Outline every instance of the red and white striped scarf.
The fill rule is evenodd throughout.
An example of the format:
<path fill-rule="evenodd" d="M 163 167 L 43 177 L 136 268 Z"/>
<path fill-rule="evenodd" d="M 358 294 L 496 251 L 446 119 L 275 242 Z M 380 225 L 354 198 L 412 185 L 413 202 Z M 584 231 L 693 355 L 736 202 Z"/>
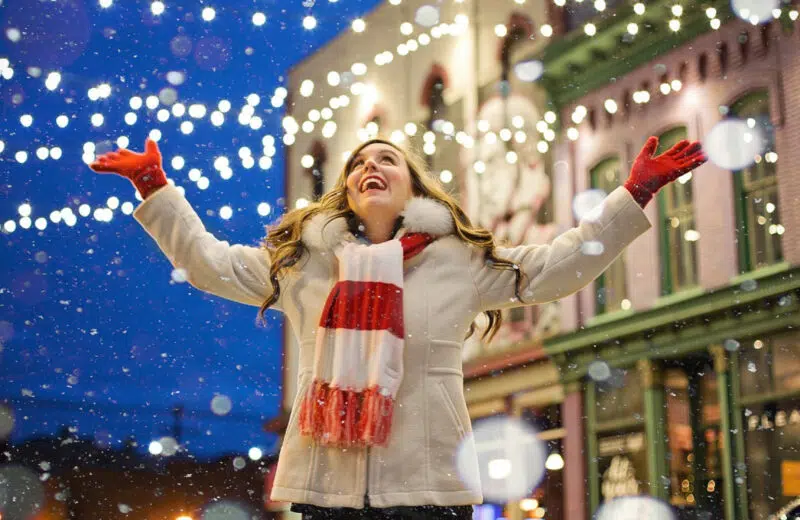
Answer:
<path fill-rule="evenodd" d="M 336 250 L 339 266 L 339 279 L 329 294 L 320 319 L 316 340 L 312 382 L 301 402 L 299 424 L 300 434 L 312 437 L 319 444 L 340 447 L 386 445 L 391 429 L 394 405 L 403 374 L 404 323 L 403 310 L 403 262 L 415 256 L 435 239 L 428 233 L 408 233 L 400 237 L 378 244 L 368 245 L 349 242 Z"/>

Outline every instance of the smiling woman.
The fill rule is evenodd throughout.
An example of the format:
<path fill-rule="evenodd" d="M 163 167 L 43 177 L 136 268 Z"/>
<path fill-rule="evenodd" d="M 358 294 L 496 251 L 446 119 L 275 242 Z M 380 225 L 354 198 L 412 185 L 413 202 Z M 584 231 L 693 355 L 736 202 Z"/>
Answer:
<path fill-rule="evenodd" d="M 706 161 L 698 143 L 681 142 L 657 157 L 658 139 L 650 138 L 635 162 L 626 186 L 615 189 L 591 215 L 547 245 L 498 246 L 490 231 L 472 224 L 468 216 L 413 154 L 384 139 L 368 140 L 353 151 L 332 189 L 317 201 L 289 212 L 269 231 L 261 248 L 226 244 L 210 235 L 183 195 L 167 182 L 157 144 L 148 140 L 144 155 L 124 150 L 103 155 L 90 166 L 96 171 L 117 173 L 130 179 L 145 199 L 133 214 L 177 268 L 185 269 L 187 280 L 197 288 L 239 302 L 286 312 L 300 345 L 298 391 L 279 457 L 271 500 L 292 502 L 305 518 L 472 518 L 472 505 L 483 502 L 475 445 L 464 395 L 461 350 L 480 312 L 489 317 L 483 337 L 490 342 L 500 323 L 500 310 L 556 300 L 576 291 L 600 274 L 632 241 L 651 226 L 642 209 L 661 187 Z M 581 244 L 592 240 L 604 244 L 601 254 L 583 255 Z"/>
<path fill-rule="evenodd" d="M 375 142 L 362 148 L 354 157 L 349 167 L 346 181 L 348 204 L 365 226 L 365 234 L 372 243 L 380 243 L 389 239 L 397 216 L 405 206 L 412 193 L 411 176 L 408 165 L 394 146 L 380 142 Z"/>

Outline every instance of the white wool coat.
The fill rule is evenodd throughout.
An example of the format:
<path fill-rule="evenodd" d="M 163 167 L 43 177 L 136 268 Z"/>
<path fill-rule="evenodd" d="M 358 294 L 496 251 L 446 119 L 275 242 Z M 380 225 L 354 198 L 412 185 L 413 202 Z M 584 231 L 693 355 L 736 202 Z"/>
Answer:
<path fill-rule="evenodd" d="M 280 297 L 274 308 L 284 312 L 300 346 L 297 395 L 280 453 L 271 499 L 329 507 L 363 508 L 367 499 L 372 507 L 479 504 L 483 501 L 481 491 L 460 479 L 457 457 L 471 474 L 478 475 L 477 456 L 463 390 L 462 345 L 470 324 L 481 311 L 521 306 L 514 293 L 515 272 L 493 268 L 485 261 L 483 251 L 452 235 L 453 223 L 449 211 L 435 200 L 414 198 L 406 206 L 403 225 L 397 236 L 414 230 L 442 236 L 405 264 L 403 308 L 405 322 L 404 375 L 397 395 L 391 435 L 387 446 L 349 449 L 319 446 L 298 433 L 299 399 L 310 385 L 316 332 L 321 311 L 338 272 L 333 249 L 343 241 L 356 241 L 341 217 L 322 230 L 323 215 L 316 215 L 305 227 L 302 238 L 308 248 L 297 274 L 282 279 Z M 220 241 L 207 231 L 195 211 L 175 187 L 167 185 L 148 197 L 133 214 L 176 268 L 185 268 L 188 282 L 200 290 L 252 306 L 260 306 L 272 291 L 269 275 L 270 257 L 264 249 Z M 518 264 L 529 280 L 520 293 L 528 305 L 552 301 L 578 291 L 603 272 L 628 244 L 650 227 L 647 217 L 626 189 L 620 187 L 577 226 L 559 236 L 550 244 L 497 248 L 497 255 Z M 599 255 L 596 247 L 581 247 L 592 240 L 604 245 Z"/>

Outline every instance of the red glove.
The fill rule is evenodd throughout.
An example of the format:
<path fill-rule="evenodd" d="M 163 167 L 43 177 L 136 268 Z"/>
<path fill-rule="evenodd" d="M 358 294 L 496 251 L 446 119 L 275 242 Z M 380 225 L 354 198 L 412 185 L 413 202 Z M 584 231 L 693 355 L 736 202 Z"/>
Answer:
<path fill-rule="evenodd" d="M 161 187 L 167 184 L 167 179 L 162 167 L 162 157 L 155 141 L 148 138 L 145 143 L 145 152 L 141 154 L 123 148 L 115 152 L 111 152 L 98 156 L 95 162 L 89 165 L 92 170 L 98 173 L 115 173 L 129 179 L 144 199 Z"/>
<path fill-rule="evenodd" d="M 657 137 L 650 136 L 633 164 L 629 177 L 624 185 L 643 209 L 656 193 L 665 185 L 706 162 L 708 158 L 702 151 L 700 143 L 682 140 L 661 155 L 654 157 L 659 141 Z"/>

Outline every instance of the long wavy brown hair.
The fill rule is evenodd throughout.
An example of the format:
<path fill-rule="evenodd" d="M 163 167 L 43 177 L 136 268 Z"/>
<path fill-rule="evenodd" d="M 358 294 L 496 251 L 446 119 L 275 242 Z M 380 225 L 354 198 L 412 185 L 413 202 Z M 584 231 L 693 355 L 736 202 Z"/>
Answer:
<path fill-rule="evenodd" d="M 280 293 L 279 279 L 287 272 L 295 268 L 307 249 L 301 238 L 305 223 L 317 213 L 330 213 L 330 217 L 326 219 L 325 226 L 336 218 L 345 217 L 352 227 L 358 220 L 348 204 L 346 180 L 356 156 L 364 147 L 377 143 L 389 145 L 402 154 L 409 168 L 414 196 L 422 196 L 437 200 L 447 206 L 451 213 L 458 237 L 467 242 L 484 250 L 484 257 L 491 267 L 502 270 L 513 270 L 516 276 L 515 295 L 521 303 L 520 292 L 525 275 L 516 264 L 496 256 L 495 249 L 497 245 L 491 232 L 483 227 L 473 225 L 456 200 L 448 194 L 436 178 L 428 171 L 423 160 L 415 153 L 383 138 L 376 138 L 364 142 L 351 153 L 333 188 L 323 195 L 319 201 L 309 203 L 306 207 L 288 211 L 276 224 L 267 227 L 267 235 L 260 246 L 268 252 L 271 259 L 270 276 L 273 293 L 262 305 L 259 311 L 259 320 L 263 322 L 265 311 L 278 300 Z M 488 323 L 481 338 L 490 342 L 503 322 L 500 310 L 485 311 Z M 473 322 L 466 337 L 471 337 L 477 325 Z"/>

